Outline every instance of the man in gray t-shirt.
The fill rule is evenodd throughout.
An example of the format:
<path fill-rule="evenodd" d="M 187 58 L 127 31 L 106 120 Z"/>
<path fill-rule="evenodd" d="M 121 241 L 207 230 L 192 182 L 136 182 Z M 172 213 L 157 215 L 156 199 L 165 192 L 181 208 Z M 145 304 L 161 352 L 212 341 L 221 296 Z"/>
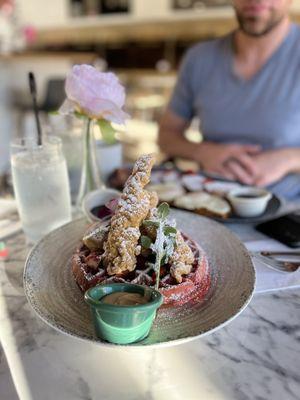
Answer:
<path fill-rule="evenodd" d="M 171 156 L 182 156 L 198 161 L 204 170 L 238 180 L 246 184 L 268 186 L 276 193 L 289 198 L 300 198 L 300 27 L 290 23 L 288 15 L 289 0 L 233 0 L 234 5 L 240 28 L 223 38 L 198 44 L 188 51 L 182 62 L 177 83 L 167 111 L 162 119 L 159 139 L 161 148 Z M 199 144 L 189 143 L 183 135 L 194 115 L 199 117 L 204 140 Z"/>

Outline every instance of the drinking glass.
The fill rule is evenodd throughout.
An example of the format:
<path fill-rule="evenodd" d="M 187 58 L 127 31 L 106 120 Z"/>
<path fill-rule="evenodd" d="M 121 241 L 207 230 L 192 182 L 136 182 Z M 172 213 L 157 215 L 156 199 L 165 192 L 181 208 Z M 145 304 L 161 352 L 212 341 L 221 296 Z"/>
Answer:
<path fill-rule="evenodd" d="M 71 205 L 69 181 L 66 162 L 62 150 L 62 142 L 57 136 L 44 137 L 42 146 L 37 145 L 36 140 L 29 138 L 17 139 L 11 143 L 11 160 L 13 184 L 18 209 L 23 229 L 30 242 L 35 242 L 52 230 L 71 220 Z"/>

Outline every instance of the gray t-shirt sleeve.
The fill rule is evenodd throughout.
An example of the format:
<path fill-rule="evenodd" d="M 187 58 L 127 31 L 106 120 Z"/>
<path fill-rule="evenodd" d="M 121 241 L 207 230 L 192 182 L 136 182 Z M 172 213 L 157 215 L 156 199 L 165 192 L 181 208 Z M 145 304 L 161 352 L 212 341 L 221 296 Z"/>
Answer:
<path fill-rule="evenodd" d="M 189 50 L 184 57 L 181 63 L 176 84 L 172 95 L 169 103 L 169 107 L 174 113 L 183 118 L 187 120 L 191 120 L 194 115 L 193 104 L 192 78 L 192 70 L 193 62 L 192 55 L 193 55 L 191 50 Z"/>

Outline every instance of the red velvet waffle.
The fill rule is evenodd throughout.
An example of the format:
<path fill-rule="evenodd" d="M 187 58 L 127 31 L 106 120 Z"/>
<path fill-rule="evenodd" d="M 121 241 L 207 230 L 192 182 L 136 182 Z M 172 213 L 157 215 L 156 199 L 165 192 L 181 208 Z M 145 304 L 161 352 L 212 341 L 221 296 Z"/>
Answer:
<path fill-rule="evenodd" d="M 137 266 L 134 271 L 117 275 L 109 276 L 105 268 L 100 265 L 101 252 L 94 251 L 92 252 L 83 244 L 81 244 L 72 258 L 72 271 L 75 279 L 80 288 L 84 291 L 98 284 L 123 282 L 153 286 L 155 283 L 155 272 L 150 268 L 145 266 L 146 259 L 141 256 L 137 256 Z M 191 239 L 184 235 L 184 239 L 191 249 L 194 255 L 195 259 L 191 272 L 183 277 L 182 283 L 177 283 L 173 277 L 169 273 L 170 267 L 168 264 L 161 266 L 160 283 L 159 291 L 164 295 L 164 304 L 173 305 L 181 305 L 193 299 L 198 300 L 205 296 L 209 288 L 210 282 L 207 259 L 203 250 Z"/>

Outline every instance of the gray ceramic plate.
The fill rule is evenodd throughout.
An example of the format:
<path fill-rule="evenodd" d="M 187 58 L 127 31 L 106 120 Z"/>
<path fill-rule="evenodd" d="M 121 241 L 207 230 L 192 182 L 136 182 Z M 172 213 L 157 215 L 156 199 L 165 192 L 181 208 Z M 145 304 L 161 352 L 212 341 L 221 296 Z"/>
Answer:
<path fill-rule="evenodd" d="M 172 216 L 176 218 L 178 227 L 199 243 L 205 251 L 209 260 L 212 282 L 211 288 L 205 299 L 200 303 L 159 310 L 158 314 L 149 336 L 142 341 L 130 346 L 164 346 L 182 343 L 212 332 L 228 323 L 242 311 L 248 304 L 253 293 L 255 282 L 255 270 L 246 249 L 236 236 L 219 223 L 210 220 L 184 211 L 172 210 Z M 26 262 L 24 276 L 24 286 L 27 299 L 40 318 L 59 331 L 75 337 L 107 346 L 117 346 L 97 339 L 94 333 L 88 306 L 83 302 L 83 295 L 75 283 L 71 273 L 70 259 L 87 225 L 86 220 L 81 219 L 72 222 L 52 232 L 45 237 L 33 248 Z"/>

